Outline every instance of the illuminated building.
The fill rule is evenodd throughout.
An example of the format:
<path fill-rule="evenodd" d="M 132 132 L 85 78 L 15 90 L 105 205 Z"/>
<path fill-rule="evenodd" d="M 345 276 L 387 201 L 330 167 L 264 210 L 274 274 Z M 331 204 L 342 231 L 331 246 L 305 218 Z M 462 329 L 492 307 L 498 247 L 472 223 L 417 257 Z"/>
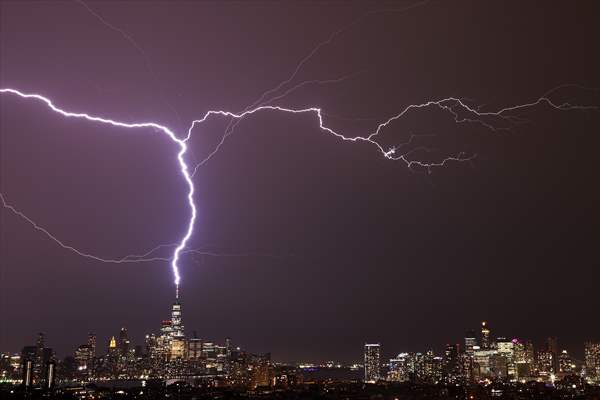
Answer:
<path fill-rule="evenodd" d="M 96 357 L 96 344 L 97 340 L 96 335 L 92 332 L 90 332 L 88 336 L 88 343 L 87 343 L 90 349 L 91 353 L 91 357 L 94 358 Z"/>
<path fill-rule="evenodd" d="M 515 374 L 515 379 L 524 380 L 532 376 L 534 368 L 534 358 L 533 345 L 531 341 L 524 342 L 518 339 L 513 339 L 513 358 Z"/>
<path fill-rule="evenodd" d="M 49 361 L 46 368 L 45 387 L 47 389 L 53 389 L 55 385 L 56 371 L 56 363 L 53 361 Z"/>
<path fill-rule="evenodd" d="M 201 359 L 202 351 L 202 340 L 196 337 L 188 339 L 188 343 L 187 358 L 191 361 L 198 361 Z"/>
<path fill-rule="evenodd" d="M 559 371 L 559 358 L 558 339 L 555 337 L 548 337 L 546 343 L 547 351 L 551 353 L 552 354 L 553 364 L 553 373 L 555 373 Z"/>
<path fill-rule="evenodd" d="M 568 353 L 567 350 L 562 350 L 562 351 L 559 356 L 559 372 L 567 374 L 574 373 L 575 371 L 575 364 L 574 364 L 572 359 Z"/>
<path fill-rule="evenodd" d="M 129 352 L 130 342 L 128 338 L 128 335 L 127 330 L 124 326 L 120 331 L 119 336 L 119 346 L 120 352 L 122 356 L 127 356 Z"/>
<path fill-rule="evenodd" d="M 187 345 L 184 333 L 184 326 L 182 322 L 181 303 L 177 300 L 172 306 L 171 316 L 171 320 L 163 321 L 161 331 L 162 334 L 160 339 L 161 345 L 167 347 L 167 356 L 168 360 L 182 360 L 186 358 Z"/>
<path fill-rule="evenodd" d="M 256 355 L 252 356 L 251 362 L 249 366 L 250 372 L 250 387 L 254 389 L 258 387 L 264 387 L 271 386 L 272 382 L 273 375 L 273 369 L 271 361 L 271 357 L 269 353 L 263 355 Z"/>
<path fill-rule="evenodd" d="M 444 381 L 448 383 L 458 383 L 462 379 L 463 375 L 463 368 L 462 361 L 460 357 L 460 345 L 458 344 L 450 345 L 452 344 L 447 344 L 444 352 L 442 373 Z"/>
<path fill-rule="evenodd" d="M 396 356 L 396 358 L 390 359 L 389 369 L 388 376 L 387 380 L 394 382 L 405 382 L 410 380 L 411 375 L 414 371 L 413 372 L 413 367 L 414 363 L 412 357 L 409 353 L 401 353 Z"/>
<path fill-rule="evenodd" d="M 600 342 L 593 343 L 595 342 L 588 341 L 584 345 L 585 361 L 586 375 L 593 380 L 600 381 Z"/>
<path fill-rule="evenodd" d="M 36 383 L 34 375 L 36 362 L 38 353 L 38 346 L 24 346 L 21 352 L 21 368 L 22 372 L 23 384 L 27 387 L 31 386 Z"/>
<path fill-rule="evenodd" d="M 509 378 L 509 360 L 503 355 L 497 352 L 490 356 L 489 363 L 490 372 L 492 378 L 500 380 L 504 380 Z"/>
<path fill-rule="evenodd" d="M 42 386 L 47 376 L 47 365 L 54 360 L 54 353 L 52 349 L 44 346 L 44 335 L 40 332 L 35 346 L 27 346 L 23 347 L 20 358 L 23 383 L 31 386 L 36 385 Z"/>
<path fill-rule="evenodd" d="M 487 350 L 491 348 L 491 342 L 490 338 L 491 332 L 489 328 L 489 326 L 486 321 L 483 321 L 481 325 L 481 341 L 480 346 L 482 350 Z"/>
<path fill-rule="evenodd" d="M 85 344 L 87 345 L 82 345 L 78 347 L 75 351 L 74 356 L 77 364 L 77 368 L 78 372 L 81 377 L 87 376 L 92 367 L 93 352 L 89 345 Z"/>
<path fill-rule="evenodd" d="M 474 353 L 473 372 L 475 378 L 478 379 L 492 377 L 492 362 L 491 358 L 498 353 L 494 350 L 475 349 Z"/>
<path fill-rule="evenodd" d="M 117 352 L 117 344 L 116 339 L 113 335 L 109 341 L 108 352 L 109 354 L 113 354 Z"/>
<path fill-rule="evenodd" d="M 381 344 L 365 344 L 364 349 L 364 378 L 365 382 L 375 382 L 380 379 L 380 368 L 381 364 L 380 360 L 381 352 Z"/>
<path fill-rule="evenodd" d="M 33 384 L 34 365 L 34 361 L 30 359 L 26 359 L 24 363 L 23 370 L 23 385 L 27 388 L 31 387 Z"/>
<path fill-rule="evenodd" d="M 171 319 L 172 327 L 172 336 L 175 338 L 184 338 L 184 326 L 182 322 L 182 314 L 181 305 L 178 300 L 172 305 Z"/>
<path fill-rule="evenodd" d="M 43 357 L 44 350 L 45 344 L 45 340 L 44 333 L 38 333 L 36 357 L 34 363 L 34 372 L 33 381 L 36 383 L 40 383 L 44 375 L 43 372 L 45 363 Z"/>
<path fill-rule="evenodd" d="M 466 332 L 464 340 L 465 344 L 465 352 L 468 356 L 472 357 L 474 352 L 474 347 L 477 346 L 477 341 L 476 336 L 474 331 L 471 330 Z"/>
<path fill-rule="evenodd" d="M 554 364 L 553 353 L 547 350 L 540 350 L 537 354 L 537 372 L 540 377 L 544 377 L 548 378 L 555 373 L 554 368 Z"/>
<path fill-rule="evenodd" d="M 423 360 L 424 362 L 423 374 L 420 381 L 431 384 L 435 384 L 439 383 L 442 379 L 443 371 L 443 357 L 435 356 L 434 351 L 430 350 L 425 353 Z"/>
<path fill-rule="evenodd" d="M 496 348 L 499 356 L 503 357 L 506 363 L 506 373 L 508 377 L 513 378 L 516 376 L 516 368 L 514 360 L 514 348 L 516 340 L 510 340 L 506 338 L 497 338 L 496 344 Z"/>

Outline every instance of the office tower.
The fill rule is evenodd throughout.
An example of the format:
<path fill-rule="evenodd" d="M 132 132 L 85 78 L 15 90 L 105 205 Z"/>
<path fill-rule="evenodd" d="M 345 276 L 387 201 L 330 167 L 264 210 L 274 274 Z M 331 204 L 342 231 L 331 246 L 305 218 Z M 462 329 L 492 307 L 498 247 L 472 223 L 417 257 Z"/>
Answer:
<path fill-rule="evenodd" d="M 270 353 L 263 355 L 258 355 L 252 356 L 251 362 L 250 377 L 250 387 L 253 388 L 270 386 L 272 381 L 273 374 L 273 370 L 271 361 L 271 357 Z"/>
<path fill-rule="evenodd" d="M 554 368 L 554 364 L 553 353 L 545 349 L 537 352 L 537 372 L 540 377 L 549 377 L 555 373 Z"/>
<path fill-rule="evenodd" d="M 411 355 L 408 353 L 400 353 L 394 358 L 390 360 L 388 376 L 387 380 L 394 382 L 405 382 L 410 380 L 411 374 L 413 371 L 413 361 Z"/>
<path fill-rule="evenodd" d="M 562 351 L 559 356 L 559 372 L 567 374 L 574 373 L 575 371 L 575 366 L 572 359 L 568 353 L 567 350 L 562 350 Z"/>
<path fill-rule="evenodd" d="M 424 373 L 422 378 L 424 382 L 431 384 L 435 384 L 439 383 L 442 379 L 443 367 L 443 358 L 435 355 L 433 350 L 429 350 L 425 353 L 424 360 Z"/>
<path fill-rule="evenodd" d="M 586 375 L 590 378 L 597 380 L 600 380 L 600 342 L 593 342 L 589 341 L 584 343 L 585 361 Z"/>
<path fill-rule="evenodd" d="M 43 372 L 45 363 L 43 357 L 44 353 L 45 341 L 45 334 L 40 332 L 38 335 L 36 346 L 37 347 L 36 356 L 34 363 L 34 367 L 33 378 L 34 383 L 40 383 L 44 376 Z"/>
<path fill-rule="evenodd" d="M 472 330 L 466 332 L 464 340 L 465 346 L 465 352 L 469 357 L 473 357 L 474 347 L 477 346 L 477 339 L 474 331 Z"/>
<path fill-rule="evenodd" d="M 186 355 L 186 342 L 184 332 L 184 326 L 182 320 L 182 306 L 177 298 L 175 302 L 172 306 L 171 319 L 171 325 L 169 349 L 169 360 L 185 359 Z"/>
<path fill-rule="evenodd" d="M 515 343 L 519 343 L 517 339 L 512 340 L 502 337 L 497 338 L 496 345 L 497 351 L 500 356 L 504 358 L 506 365 L 506 375 L 509 377 L 513 377 L 516 375 L 515 356 Z"/>
<path fill-rule="evenodd" d="M 558 339 L 555 337 L 551 337 L 547 338 L 546 346 L 546 350 L 552 354 L 553 362 L 553 372 L 555 373 L 559 371 L 559 358 Z"/>
<path fill-rule="evenodd" d="M 33 360 L 29 359 L 27 359 L 24 364 L 23 369 L 23 384 L 26 388 L 30 388 L 33 384 L 34 362 Z"/>
<path fill-rule="evenodd" d="M 491 347 L 491 342 L 490 338 L 491 332 L 489 328 L 489 326 L 486 321 L 482 321 L 481 332 L 481 346 L 480 344 L 481 349 L 486 350 L 490 349 Z"/>
<path fill-rule="evenodd" d="M 120 352 L 122 356 L 127 356 L 129 352 L 130 342 L 128 338 L 128 333 L 126 328 L 122 327 L 119 334 L 119 344 Z"/>
<path fill-rule="evenodd" d="M 96 341 L 97 341 L 95 333 L 91 332 L 90 332 L 88 336 L 88 340 L 87 344 L 91 352 L 91 357 L 94 358 L 96 357 Z"/>
<path fill-rule="evenodd" d="M 498 353 L 494 350 L 488 349 L 487 350 L 481 349 L 476 348 L 474 352 L 473 363 L 473 379 L 481 379 L 485 378 L 492 377 L 493 373 L 493 363 L 494 365 L 492 358 Z"/>
<path fill-rule="evenodd" d="M 202 351 L 202 340 L 196 337 L 188 339 L 188 343 L 187 358 L 191 361 L 198 361 L 201 359 Z"/>
<path fill-rule="evenodd" d="M 55 382 L 55 369 L 56 365 L 55 361 L 49 361 L 46 368 L 45 387 L 46 389 L 50 390 L 54 388 Z"/>
<path fill-rule="evenodd" d="M 521 340 L 517 339 L 513 339 L 513 358 L 515 369 L 515 378 L 522 380 L 526 379 L 531 376 L 534 368 L 533 352 L 533 348 L 531 342 L 525 342 Z"/>
<path fill-rule="evenodd" d="M 38 357 L 38 346 L 24 346 L 21 352 L 21 367 L 23 383 L 25 387 L 29 387 L 36 383 L 34 375 L 35 371 L 35 364 Z"/>
<path fill-rule="evenodd" d="M 82 375 L 86 375 L 88 370 L 91 369 L 92 361 L 93 357 L 92 356 L 92 349 L 86 343 L 85 345 L 81 345 L 76 349 L 74 353 L 74 357 L 76 361 L 78 371 L 82 373 Z"/>
<path fill-rule="evenodd" d="M 460 344 L 447 344 L 444 352 L 443 361 L 443 367 L 442 372 L 444 381 L 448 383 L 458 383 L 462 379 L 463 375 L 462 370 L 463 370 L 462 361 L 460 357 Z"/>
<path fill-rule="evenodd" d="M 364 378 L 365 382 L 375 382 L 380 379 L 380 368 L 381 344 L 365 344 L 364 349 Z"/>
<path fill-rule="evenodd" d="M 182 308 L 181 303 L 177 300 L 172 306 L 171 320 L 172 332 L 172 336 L 177 338 L 184 338 L 184 326 L 182 320 Z"/>
<path fill-rule="evenodd" d="M 108 354 L 114 356 L 118 351 L 118 349 L 116 339 L 114 336 L 112 336 L 109 342 L 108 350 Z"/>

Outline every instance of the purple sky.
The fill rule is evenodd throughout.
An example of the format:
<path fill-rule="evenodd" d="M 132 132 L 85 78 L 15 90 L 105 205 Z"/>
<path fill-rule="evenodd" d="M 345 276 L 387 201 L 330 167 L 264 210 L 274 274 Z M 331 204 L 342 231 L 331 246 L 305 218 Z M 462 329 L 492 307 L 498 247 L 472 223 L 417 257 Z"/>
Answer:
<path fill-rule="evenodd" d="M 600 279 L 596 250 L 598 218 L 597 152 L 600 115 L 597 111 L 558 111 L 539 105 L 518 114 L 527 120 L 507 132 L 492 132 L 476 124 L 456 124 L 436 108 L 415 112 L 389 126 L 381 137 L 387 147 L 404 142 L 413 134 L 432 134 L 422 143 L 438 151 L 418 155 L 428 161 L 461 151 L 478 155 L 474 162 L 450 164 L 429 174 L 412 172 L 399 162 L 388 161 L 369 144 L 344 142 L 319 130 L 314 116 L 262 113 L 243 120 L 218 152 L 194 177 L 199 218 L 189 247 L 247 256 L 233 257 L 186 256 L 181 264 L 185 330 L 219 342 L 229 335 L 239 345 L 256 352 L 272 351 L 275 360 L 359 360 L 364 341 L 382 341 L 386 354 L 437 347 L 460 338 L 483 319 L 489 320 L 494 334 L 540 340 L 549 335 L 558 336 L 561 346 L 580 354 L 584 339 L 600 339 L 597 286 Z M 300 60 L 333 32 L 371 11 L 397 9 L 411 3 L 331 3 L 87 2 L 111 27 L 76 2 L 9 2 L 0 2 L 0 86 L 45 94 L 63 108 L 129 122 L 155 121 L 183 136 L 190 122 L 210 109 L 241 110 L 289 76 Z M 493 111 L 509 105 L 531 102 L 558 85 L 571 83 L 600 88 L 598 5 L 593 2 L 505 3 L 461 2 L 432 2 L 405 12 L 372 13 L 339 34 L 304 65 L 294 82 L 352 77 L 338 83 L 307 85 L 274 104 L 291 107 L 321 106 L 328 125 L 351 136 L 364 135 L 408 105 L 455 95 Z M 7 200 L 68 244 L 90 253 L 115 258 L 179 240 L 187 222 L 186 187 L 178 172 L 175 145 L 152 130 L 127 130 L 59 117 L 38 103 L 0 94 L 0 190 Z M 125 325 L 137 343 L 167 317 L 173 297 L 172 275 L 167 262 L 115 265 L 89 261 L 62 249 L 13 214 L 3 209 L 0 216 L 0 351 L 18 351 L 43 330 L 60 356 L 69 353 L 93 330 L 103 343 Z M 218 144 L 228 120 L 216 117 L 195 129 L 187 160 L 193 166 Z M 553 94 L 559 103 L 600 104 L 599 92 L 569 86 Z"/>

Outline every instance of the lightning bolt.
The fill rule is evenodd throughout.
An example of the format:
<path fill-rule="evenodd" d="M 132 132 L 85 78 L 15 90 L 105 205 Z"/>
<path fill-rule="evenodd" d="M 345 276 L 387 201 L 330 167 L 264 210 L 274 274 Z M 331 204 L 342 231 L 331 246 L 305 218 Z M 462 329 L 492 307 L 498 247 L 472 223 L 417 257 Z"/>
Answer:
<path fill-rule="evenodd" d="M 177 156 L 181 174 L 188 188 L 187 196 L 190 212 L 187 228 L 182 238 L 175 244 L 160 245 L 139 256 L 131 255 L 118 259 L 105 259 L 76 249 L 61 241 L 13 206 L 7 203 L 4 196 L 0 194 L 3 206 L 30 223 L 35 229 L 40 230 L 62 247 L 75 252 L 81 256 L 104 262 L 124 263 L 159 260 L 170 261 L 177 297 L 181 279 L 178 263 L 182 254 L 199 253 L 209 255 L 218 255 L 218 253 L 186 250 L 187 244 L 193 233 L 197 212 L 193 197 L 195 189 L 185 157 L 188 148 L 187 144 L 195 127 L 213 116 L 221 116 L 240 120 L 256 113 L 269 111 L 293 114 L 311 114 L 315 116 L 320 130 L 330 134 L 343 141 L 368 143 L 373 146 L 387 159 L 404 162 L 407 167 L 411 169 L 416 166 L 428 169 L 443 166 L 450 162 L 462 162 L 471 160 L 475 155 L 467 156 L 463 153 L 447 157 L 437 162 L 428 162 L 410 159 L 409 155 L 422 149 L 418 147 L 405 152 L 398 152 L 403 147 L 411 143 L 417 135 L 411 135 L 408 141 L 392 148 L 386 149 L 376 140 L 381 132 L 393 122 L 403 117 L 412 110 L 425 109 L 436 107 L 448 113 L 456 123 L 475 123 L 496 131 L 493 121 L 514 122 L 513 116 L 509 113 L 541 105 L 545 105 L 559 111 L 578 110 L 598 110 L 596 105 L 576 105 L 552 101 L 549 96 L 564 85 L 561 85 L 535 100 L 527 103 L 505 107 L 495 111 L 482 111 L 478 108 L 470 106 L 460 98 L 450 97 L 407 106 L 398 113 L 377 125 L 376 129 L 366 136 L 347 136 L 325 125 L 321 108 L 311 107 L 296 109 L 272 105 L 261 105 L 238 113 L 222 110 L 208 110 L 201 119 L 193 120 L 184 138 L 180 138 L 169 128 L 154 122 L 127 123 L 83 113 L 67 111 L 57 106 L 48 98 L 39 94 L 28 94 L 12 88 L 1 88 L 0 93 L 14 95 L 24 99 L 31 99 L 41 102 L 54 112 L 68 118 L 80 119 L 126 129 L 139 129 L 150 128 L 159 133 L 166 135 L 179 149 Z M 156 257 L 146 258 L 160 248 L 176 246 L 171 258 Z"/>
<path fill-rule="evenodd" d="M 197 212 L 193 199 L 194 191 L 194 186 L 188 170 L 184 157 L 187 150 L 186 139 L 180 139 L 167 127 L 153 122 L 127 123 L 91 115 L 84 113 L 69 112 L 58 107 L 49 99 L 39 94 L 28 94 L 12 88 L 2 88 L 0 93 L 16 95 L 25 99 L 33 99 L 43 103 L 54 112 L 68 118 L 84 119 L 91 122 L 95 122 L 122 128 L 133 129 L 150 128 L 165 135 L 180 148 L 177 157 L 181 173 L 188 187 L 187 199 L 191 213 L 185 234 L 176 247 L 171 261 L 171 265 L 177 294 L 181 278 L 179 273 L 178 262 L 182 251 L 185 247 L 192 234 Z M 80 252 L 83 255 L 94 258 L 93 256 Z M 32 220 L 28 219 L 29 222 L 37 226 Z M 120 261 L 123 262 L 128 262 L 128 258 Z M 62 242 L 58 241 L 58 243 L 66 247 Z M 117 261 L 103 259 L 103 261 Z M 44 230 L 45 233 L 49 235 L 48 231 Z M 20 216 L 25 216 L 21 212 Z"/>

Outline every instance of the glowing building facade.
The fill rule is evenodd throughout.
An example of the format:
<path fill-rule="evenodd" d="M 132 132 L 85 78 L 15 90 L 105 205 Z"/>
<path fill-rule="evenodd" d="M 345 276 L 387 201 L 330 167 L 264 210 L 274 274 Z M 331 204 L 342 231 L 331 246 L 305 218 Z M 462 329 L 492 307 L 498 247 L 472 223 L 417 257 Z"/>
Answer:
<path fill-rule="evenodd" d="M 381 344 L 365 344 L 364 349 L 364 378 L 365 382 L 375 382 L 381 378 L 380 374 L 381 362 Z"/>

